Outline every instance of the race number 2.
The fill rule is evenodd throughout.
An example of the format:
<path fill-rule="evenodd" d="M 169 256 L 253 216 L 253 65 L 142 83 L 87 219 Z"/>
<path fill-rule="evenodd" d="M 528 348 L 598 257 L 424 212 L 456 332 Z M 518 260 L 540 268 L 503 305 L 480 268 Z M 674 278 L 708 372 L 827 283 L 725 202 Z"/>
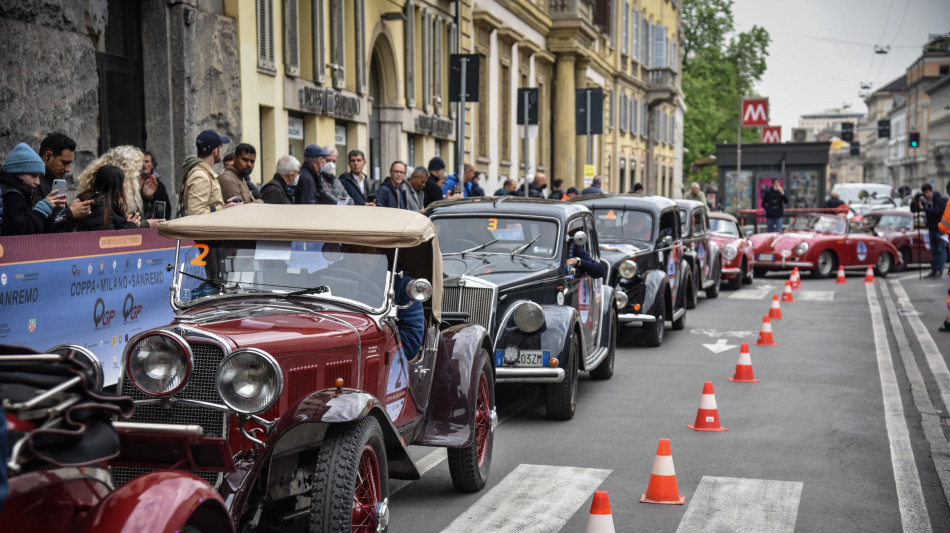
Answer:
<path fill-rule="evenodd" d="M 191 264 L 199 266 L 205 266 L 206 264 L 205 258 L 209 251 L 209 246 L 205 244 L 200 244 L 196 243 L 194 247 L 199 248 L 200 252 L 198 256 L 191 260 Z"/>

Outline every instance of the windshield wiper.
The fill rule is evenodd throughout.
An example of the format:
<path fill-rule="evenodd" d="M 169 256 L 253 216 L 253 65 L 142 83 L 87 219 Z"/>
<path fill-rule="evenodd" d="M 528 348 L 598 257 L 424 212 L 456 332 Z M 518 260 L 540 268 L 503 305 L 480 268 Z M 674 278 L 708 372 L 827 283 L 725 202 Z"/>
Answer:
<path fill-rule="evenodd" d="M 230 286 L 235 287 L 241 290 L 245 290 L 244 289 L 241 284 L 235 281 L 219 280 L 210 279 L 188 273 L 183 270 L 178 271 L 184 275 L 201 281 L 226 288 Z"/>
<path fill-rule="evenodd" d="M 469 249 L 459 252 L 462 254 L 473 252 L 480 250 L 498 241 L 498 239 L 497 238 L 488 242 Z"/>
<path fill-rule="evenodd" d="M 520 247 L 511 253 L 512 257 L 515 255 L 519 254 L 525 250 L 533 244 L 541 235 L 541 233 L 540 233 L 530 241 L 521 247 Z"/>
<path fill-rule="evenodd" d="M 294 296 L 309 294 L 315 294 L 330 293 L 330 287 L 326 285 L 316 286 L 307 288 L 303 288 L 286 294 L 287 297 Z"/>

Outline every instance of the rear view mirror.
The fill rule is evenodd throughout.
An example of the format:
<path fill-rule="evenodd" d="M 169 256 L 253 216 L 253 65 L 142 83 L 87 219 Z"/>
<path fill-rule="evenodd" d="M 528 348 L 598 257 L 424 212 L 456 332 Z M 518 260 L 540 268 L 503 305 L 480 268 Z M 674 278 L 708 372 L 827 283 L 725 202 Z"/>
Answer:
<path fill-rule="evenodd" d="M 660 239 L 659 243 L 659 247 L 662 248 L 669 248 L 673 246 L 673 238 L 670 236 L 665 236 Z"/>

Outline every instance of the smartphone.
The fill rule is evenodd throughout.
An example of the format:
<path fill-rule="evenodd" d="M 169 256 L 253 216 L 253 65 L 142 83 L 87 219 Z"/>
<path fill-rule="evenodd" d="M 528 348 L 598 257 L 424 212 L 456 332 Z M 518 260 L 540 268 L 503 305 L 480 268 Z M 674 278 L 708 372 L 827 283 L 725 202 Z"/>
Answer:
<path fill-rule="evenodd" d="M 67 194 L 67 183 L 65 179 L 54 179 L 52 185 L 52 189 L 57 190 L 59 194 Z"/>
<path fill-rule="evenodd" d="M 374 194 L 369 194 L 368 196 L 367 194 L 366 201 L 368 203 L 374 203 L 376 199 L 376 195 Z"/>
<path fill-rule="evenodd" d="M 153 218 L 165 218 L 166 210 L 166 201 L 154 201 Z"/>

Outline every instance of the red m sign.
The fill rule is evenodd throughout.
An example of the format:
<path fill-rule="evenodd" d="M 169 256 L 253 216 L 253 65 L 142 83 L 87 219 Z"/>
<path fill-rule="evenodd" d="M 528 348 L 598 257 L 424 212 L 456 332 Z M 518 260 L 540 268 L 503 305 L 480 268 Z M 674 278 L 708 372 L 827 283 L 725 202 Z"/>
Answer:
<path fill-rule="evenodd" d="M 776 127 L 766 127 L 762 128 L 761 133 L 761 143 L 781 143 L 781 125 Z"/>
<path fill-rule="evenodd" d="M 741 119 L 742 126 L 768 126 L 768 99 L 756 99 L 754 100 L 742 100 L 742 121 Z"/>

